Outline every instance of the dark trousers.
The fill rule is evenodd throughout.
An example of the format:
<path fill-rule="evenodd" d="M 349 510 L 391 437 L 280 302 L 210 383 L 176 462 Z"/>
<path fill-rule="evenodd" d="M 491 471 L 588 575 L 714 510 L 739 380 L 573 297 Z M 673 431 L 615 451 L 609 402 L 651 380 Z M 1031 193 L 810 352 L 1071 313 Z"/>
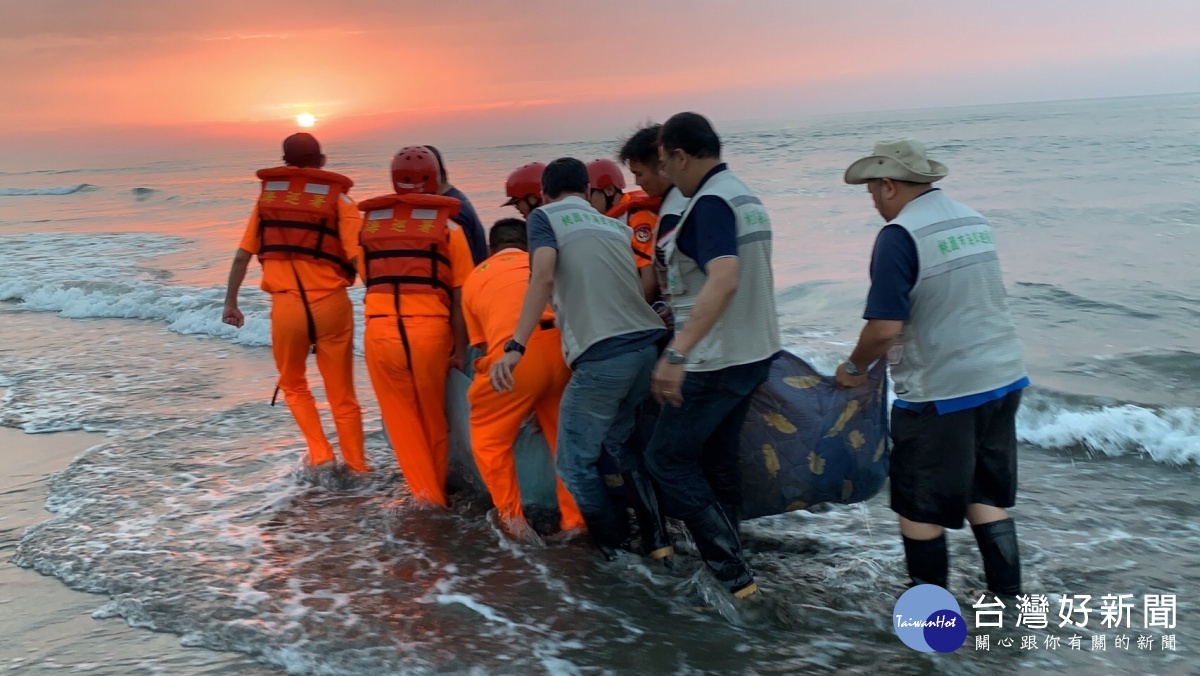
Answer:
<path fill-rule="evenodd" d="M 667 515 L 684 520 L 717 503 L 739 506 L 742 502 L 739 468 L 739 439 L 753 393 L 767 379 L 772 358 L 711 372 L 688 372 L 682 387 L 682 406 L 663 405 L 645 452 L 647 466 L 660 488 L 660 500 Z"/>

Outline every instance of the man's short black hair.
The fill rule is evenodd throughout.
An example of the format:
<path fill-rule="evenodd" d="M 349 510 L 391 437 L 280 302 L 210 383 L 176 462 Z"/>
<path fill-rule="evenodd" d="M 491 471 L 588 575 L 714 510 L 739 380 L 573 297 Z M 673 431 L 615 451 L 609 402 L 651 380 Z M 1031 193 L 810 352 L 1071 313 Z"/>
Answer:
<path fill-rule="evenodd" d="M 550 200 L 557 199 L 565 194 L 572 193 L 586 194 L 589 186 L 589 178 L 585 164 L 580 160 L 569 157 L 565 157 L 554 160 L 546 166 L 542 178 L 542 191 L 545 198 Z"/>
<path fill-rule="evenodd" d="M 318 140 L 311 134 L 300 132 L 291 135 L 284 140 L 282 145 L 284 163 L 290 166 L 306 168 L 318 168 L 322 166 L 324 158 Z"/>
<path fill-rule="evenodd" d="M 439 179 L 442 184 L 448 184 L 448 176 L 446 166 L 440 151 L 434 146 L 430 145 L 426 145 L 425 148 L 433 154 L 437 161 L 439 166 Z"/>
<path fill-rule="evenodd" d="M 721 142 L 710 122 L 701 115 L 691 112 L 675 114 L 662 126 L 659 142 L 667 152 L 682 150 L 690 156 L 700 159 L 712 158 L 720 159 Z"/>
<path fill-rule="evenodd" d="M 512 247 L 528 249 L 527 230 L 526 222 L 519 218 L 504 218 L 495 222 L 489 232 L 489 246 L 493 252 Z"/>
<path fill-rule="evenodd" d="M 659 162 L 659 138 L 662 128 L 661 124 L 651 124 L 637 130 L 623 145 L 618 154 L 619 161 L 626 165 L 634 161 L 653 167 L 657 166 Z"/>

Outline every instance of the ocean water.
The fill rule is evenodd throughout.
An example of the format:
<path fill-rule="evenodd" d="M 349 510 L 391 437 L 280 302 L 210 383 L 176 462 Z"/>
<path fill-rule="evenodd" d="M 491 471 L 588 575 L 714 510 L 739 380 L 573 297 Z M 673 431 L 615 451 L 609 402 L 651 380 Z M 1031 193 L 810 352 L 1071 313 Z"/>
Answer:
<path fill-rule="evenodd" d="M 692 559 L 684 571 L 668 574 L 632 556 L 606 565 L 583 546 L 518 547 L 501 536 L 484 518 L 481 500 L 462 499 L 451 514 L 384 507 L 405 494 L 360 363 L 357 382 L 366 410 L 368 453 L 380 470 L 368 483 L 308 476 L 298 469 L 303 445 L 285 408 L 268 406 L 274 380 L 266 300 L 252 273 L 241 296 L 248 324 L 238 331 L 219 322 L 227 267 L 257 190 L 252 170 L 274 163 L 275 145 L 181 157 L 92 157 L 78 164 L 0 159 L 0 423 L 30 432 L 84 429 L 108 435 L 51 481 L 48 505 L 55 517 L 20 540 L 16 562 L 98 595 L 96 615 L 179 635 L 182 645 L 249 653 L 265 666 L 294 673 L 984 673 L 1019 668 L 1090 672 L 1103 667 L 1186 674 L 1200 639 L 1193 594 L 1200 593 L 1200 95 L 851 115 L 721 128 L 728 164 L 758 191 L 772 214 L 776 243 L 774 265 L 787 346 L 829 371 L 852 346 L 861 325 L 870 247 L 880 222 L 864 189 L 841 184 L 841 172 L 879 139 L 907 135 L 922 139 L 952 170 L 942 187 L 992 220 L 1033 383 L 1020 418 L 1021 487 L 1014 515 L 1019 520 L 1027 592 L 1060 595 L 1178 594 L 1178 627 L 1143 629 L 1135 612 L 1131 650 L 1113 649 L 1114 632 L 1092 623 L 1073 632 L 1052 620 L 1049 630 L 995 630 L 991 650 L 928 656 L 906 649 L 891 632 L 891 609 L 904 584 L 903 556 L 886 492 L 863 504 L 771 517 L 746 524 L 746 548 L 777 615 L 765 629 L 742 627 Z M 453 181 L 471 197 L 486 222 L 509 214 L 500 191 L 509 168 L 571 154 L 584 160 L 614 153 L 616 140 L 444 150 Z M 386 190 L 391 144 L 327 145 L 331 169 L 351 175 L 359 200 Z M 952 534 L 953 589 L 967 613 L 983 583 L 970 531 Z M 1085 637 L 1085 648 L 1046 651 L 995 646 L 1000 636 Z M 1091 635 L 1108 634 L 1108 651 L 1087 650 Z M 1136 635 L 1155 635 L 1155 650 L 1138 650 Z M 1177 635 L 1176 651 L 1161 651 L 1164 633 Z"/>

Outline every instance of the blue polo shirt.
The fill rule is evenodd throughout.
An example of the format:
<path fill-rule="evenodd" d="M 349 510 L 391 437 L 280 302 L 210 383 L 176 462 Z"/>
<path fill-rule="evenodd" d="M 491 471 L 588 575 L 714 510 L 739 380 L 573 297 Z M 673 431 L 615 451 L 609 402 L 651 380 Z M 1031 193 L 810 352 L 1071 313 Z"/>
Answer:
<path fill-rule="evenodd" d="M 486 237 L 483 226 L 472 204 L 465 194 L 456 187 L 452 187 L 446 191 L 445 196 L 457 199 L 461 202 L 459 213 L 450 220 L 462 227 L 470 248 L 474 264 L 479 265 L 489 257 Z"/>
<path fill-rule="evenodd" d="M 738 256 L 736 217 L 731 207 L 721 198 L 711 195 L 705 195 L 696 200 L 676 237 L 676 247 L 684 254 L 696 261 L 701 270 L 706 273 L 708 263 L 719 257 Z M 697 186 L 697 195 L 706 183 L 715 175 L 727 169 L 727 165 L 722 162 L 709 171 Z"/>
<path fill-rule="evenodd" d="M 907 230 L 898 224 L 889 224 L 882 229 L 876 239 L 870 266 L 871 285 L 863 318 L 881 320 L 908 321 L 911 311 L 911 293 L 917 282 L 919 274 L 919 262 L 916 244 Z M 932 402 L 940 415 L 971 409 L 1001 398 L 1012 392 L 1028 387 L 1030 382 L 1027 376 L 1008 385 L 991 391 L 951 399 Z M 913 410 L 923 410 L 928 403 L 915 403 L 896 399 L 894 403 L 898 407 Z M 921 195 L 929 194 L 939 189 L 933 188 Z"/>

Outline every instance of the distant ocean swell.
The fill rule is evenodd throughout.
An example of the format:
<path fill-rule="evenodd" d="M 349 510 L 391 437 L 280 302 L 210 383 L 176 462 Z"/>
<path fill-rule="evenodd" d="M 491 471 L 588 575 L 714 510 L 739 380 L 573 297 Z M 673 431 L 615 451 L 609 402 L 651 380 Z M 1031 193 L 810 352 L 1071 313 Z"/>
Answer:
<path fill-rule="evenodd" d="M 75 193 L 92 191 L 98 189 L 96 186 L 84 183 L 70 186 L 43 188 L 0 188 L 0 197 L 23 196 L 59 196 L 75 194 Z"/>
<path fill-rule="evenodd" d="M 169 331 L 184 335 L 204 335 L 247 346 L 270 346 L 269 304 L 250 289 L 241 306 L 248 322 L 240 331 L 221 322 L 223 288 L 162 284 L 153 272 L 138 265 L 143 260 L 188 249 L 190 242 L 183 238 L 126 234 L 100 235 L 31 234 L 3 237 L 0 256 L 0 301 L 14 302 L 24 309 L 57 313 L 62 317 L 136 319 L 165 322 Z M 1130 402 L 1097 402 L 1035 388 L 1027 395 L 1018 430 L 1021 441 L 1048 449 L 1110 456 L 1143 455 L 1157 462 L 1169 464 L 1200 464 L 1200 409 L 1185 407 L 1149 407 Z M 837 362 L 820 338 L 795 336 L 791 348 L 825 371 L 832 371 Z M 61 253 L 68 245 L 75 253 L 75 265 L 62 265 Z M 61 418 L 52 424 L 57 430 L 71 422 Z M 37 427 L 45 429 L 46 420 L 40 416 Z M 356 301 L 361 298 L 361 289 L 351 292 Z"/>

